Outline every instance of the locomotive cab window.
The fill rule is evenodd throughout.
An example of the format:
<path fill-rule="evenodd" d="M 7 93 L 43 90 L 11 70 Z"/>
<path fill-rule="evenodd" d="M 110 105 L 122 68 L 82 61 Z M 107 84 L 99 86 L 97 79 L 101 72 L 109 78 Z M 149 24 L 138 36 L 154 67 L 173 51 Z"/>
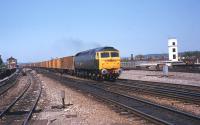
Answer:
<path fill-rule="evenodd" d="M 119 53 L 117 52 L 111 52 L 111 57 L 119 57 Z"/>
<path fill-rule="evenodd" d="M 109 57 L 109 53 L 108 52 L 104 52 L 102 53 L 101 54 L 101 58 L 105 58 Z"/>

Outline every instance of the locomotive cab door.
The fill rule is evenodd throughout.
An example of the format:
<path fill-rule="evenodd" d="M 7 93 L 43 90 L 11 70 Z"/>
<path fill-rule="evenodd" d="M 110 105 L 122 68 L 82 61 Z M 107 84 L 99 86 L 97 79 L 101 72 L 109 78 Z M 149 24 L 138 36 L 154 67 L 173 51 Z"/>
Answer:
<path fill-rule="evenodd" d="M 94 61 L 96 68 L 97 69 L 99 69 L 99 60 L 100 56 L 99 58 L 100 54 L 99 52 L 96 52 L 95 61 L 94 59 L 95 63 Z"/>

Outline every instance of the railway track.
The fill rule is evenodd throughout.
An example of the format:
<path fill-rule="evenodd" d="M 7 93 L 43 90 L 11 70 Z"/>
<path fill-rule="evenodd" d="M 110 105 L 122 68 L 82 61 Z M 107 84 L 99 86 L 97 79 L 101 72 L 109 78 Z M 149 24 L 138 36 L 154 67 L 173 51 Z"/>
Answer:
<path fill-rule="evenodd" d="M 98 85 L 98 81 L 89 82 L 91 83 L 97 83 L 98 86 L 105 84 L 106 85 L 102 85 L 107 89 L 113 88 L 126 92 L 138 92 L 144 94 L 144 93 L 158 96 L 171 98 L 185 102 L 199 105 L 200 103 L 200 87 L 189 85 L 184 85 L 168 83 L 154 82 L 146 81 L 134 80 L 120 79 L 114 82 L 102 81 Z"/>
<path fill-rule="evenodd" d="M 106 89 L 111 89 L 121 91 L 123 91 L 123 93 L 134 92 L 138 92 L 144 94 L 144 93 L 158 96 L 171 98 L 185 102 L 192 103 L 190 104 L 195 104 L 199 105 L 200 103 L 200 87 L 193 86 L 189 85 L 185 85 L 166 83 L 154 82 L 135 80 L 131 80 L 121 79 L 114 82 L 102 81 L 100 83 L 96 81 L 97 82 L 89 82 L 98 85 L 96 86 L 101 86 L 105 88 Z"/>
<path fill-rule="evenodd" d="M 6 124 L 13 125 L 18 124 L 25 125 L 29 124 L 32 114 L 34 111 L 37 105 L 37 103 L 39 100 L 42 90 L 40 81 L 35 77 L 37 76 L 31 76 L 34 74 L 28 74 L 28 76 L 29 78 L 25 87 L 17 97 L 14 98 L 16 99 L 11 100 L 10 104 L 5 106 L 1 112 L 0 111 L 0 115 L 1 121 L 0 119 L 0 124 L 5 125 L 3 124 L 8 125 Z"/>
<path fill-rule="evenodd" d="M 182 85 L 166 83 L 153 82 L 145 81 L 134 80 L 130 80 L 120 79 L 122 80 L 118 80 L 114 83 L 106 82 L 104 83 L 107 83 L 106 87 L 116 87 L 117 85 L 117 88 L 122 89 L 122 88 L 127 91 L 133 91 L 137 92 L 150 94 L 166 97 L 177 99 L 181 101 L 188 102 L 194 104 L 200 104 L 200 87 L 198 87 L 187 85 Z"/>
<path fill-rule="evenodd" d="M 62 77 L 62 78 L 59 77 L 54 74 L 54 75 L 49 76 L 66 84 L 71 87 L 78 89 L 91 94 L 105 101 L 121 107 L 125 110 L 132 113 L 144 118 L 152 122 L 157 124 L 172 125 L 199 125 L 200 123 L 200 117 L 196 116 L 195 116 L 191 114 L 167 107 L 159 105 L 155 103 L 151 102 L 135 97 L 129 96 L 125 94 L 123 94 L 117 91 L 112 91 L 106 88 L 105 84 L 95 83 L 97 84 L 92 83 L 92 84 L 87 82 L 89 81 L 79 80 L 75 80 L 71 78 Z"/>
<path fill-rule="evenodd" d="M 19 71 L 16 71 L 16 72 L 6 79 L 5 79 L 1 81 L 0 82 L 0 95 L 2 95 L 15 85 L 17 83 L 18 79 L 20 76 L 19 75 Z"/>

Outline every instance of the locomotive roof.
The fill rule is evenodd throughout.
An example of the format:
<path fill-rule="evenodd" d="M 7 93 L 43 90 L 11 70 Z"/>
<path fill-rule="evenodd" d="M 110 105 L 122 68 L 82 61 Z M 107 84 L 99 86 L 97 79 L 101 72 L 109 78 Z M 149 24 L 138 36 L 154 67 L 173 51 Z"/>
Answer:
<path fill-rule="evenodd" d="M 101 51 L 119 51 L 113 47 L 100 47 L 98 48 L 92 49 L 80 52 L 75 55 L 76 56 L 89 53 L 95 53 Z"/>

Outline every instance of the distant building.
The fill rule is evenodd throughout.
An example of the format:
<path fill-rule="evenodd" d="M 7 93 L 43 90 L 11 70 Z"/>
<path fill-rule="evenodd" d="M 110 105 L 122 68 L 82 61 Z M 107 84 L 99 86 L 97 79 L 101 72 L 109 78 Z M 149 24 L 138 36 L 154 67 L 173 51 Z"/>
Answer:
<path fill-rule="evenodd" d="M 17 66 L 17 60 L 15 58 L 11 57 L 7 59 L 7 67 L 10 69 L 16 68 Z"/>
<path fill-rule="evenodd" d="M 177 39 L 173 38 L 169 39 L 168 40 L 168 45 L 169 57 L 169 61 L 176 62 L 178 61 L 178 50 L 177 43 Z"/>

